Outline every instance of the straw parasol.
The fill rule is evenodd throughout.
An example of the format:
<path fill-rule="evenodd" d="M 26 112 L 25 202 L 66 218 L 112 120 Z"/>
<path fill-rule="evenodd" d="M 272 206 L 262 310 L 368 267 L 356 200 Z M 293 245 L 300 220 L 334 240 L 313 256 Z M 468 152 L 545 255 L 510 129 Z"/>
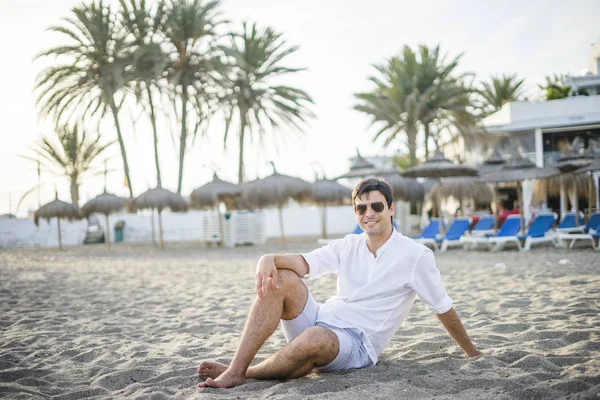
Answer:
<path fill-rule="evenodd" d="M 586 149 L 586 153 L 591 156 L 594 156 L 595 158 L 591 163 L 573 172 L 576 177 L 577 174 L 588 173 L 588 212 L 586 216 L 588 220 L 591 215 L 592 206 L 594 194 L 594 186 L 596 186 L 596 194 L 599 188 L 594 184 L 593 172 L 600 171 L 600 159 L 597 154 L 595 150 L 595 142 L 591 141 L 589 143 L 588 149 Z"/>
<path fill-rule="evenodd" d="M 218 211 L 218 206 L 220 202 L 224 202 L 227 209 L 237 208 L 237 203 L 240 199 L 243 191 L 241 186 L 222 180 L 214 172 L 212 181 L 196 189 L 190 194 L 191 206 L 200 209 L 214 209 Z M 224 226 L 222 216 L 218 214 L 220 236 L 223 241 L 224 238 Z"/>
<path fill-rule="evenodd" d="M 575 171 L 590 164 L 596 158 L 594 146 L 594 142 L 590 140 L 590 145 L 588 151 L 580 152 L 582 145 L 579 137 L 575 137 L 568 152 L 558 159 L 556 166 L 563 174 L 569 174 L 572 178 Z M 577 181 L 573 178 L 574 191 L 577 195 Z M 577 211 L 575 215 L 576 222 L 576 226 L 579 226 L 579 214 Z M 562 177 L 561 179 L 561 188 L 563 184 Z"/>
<path fill-rule="evenodd" d="M 494 146 L 490 154 L 483 162 L 479 167 L 479 175 L 481 176 L 493 171 L 499 170 L 505 165 L 506 161 L 500 154 L 497 146 Z M 497 193 L 498 191 L 498 183 L 494 181 L 493 185 L 492 196 L 492 205 L 495 217 L 494 222 L 494 229 L 496 230 L 498 227 Z"/>
<path fill-rule="evenodd" d="M 402 175 L 410 177 L 421 177 L 436 178 L 439 186 L 441 178 L 465 176 L 475 176 L 479 173 L 476 168 L 461 164 L 454 163 L 443 156 L 442 152 L 437 148 L 433 156 L 428 159 L 422 164 L 409 168 Z M 438 213 L 442 221 L 442 218 L 440 199 L 437 197 L 436 202 L 438 205 Z M 444 225 L 443 222 L 440 226 L 440 233 L 444 235 Z"/>
<path fill-rule="evenodd" d="M 111 213 L 119 211 L 125 207 L 127 200 L 105 191 L 105 192 L 85 204 L 82 208 L 83 216 L 87 218 L 92 214 L 97 213 L 105 215 L 106 223 L 106 242 L 109 250 L 111 246 L 109 216 Z"/>
<path fill-rule="evenodd" d="M 57 218 L 58 239 L 59 245 L 59 249 L 62 250 L 62 241 L 60 221 L 61 219 L 74 220 L 78 220 L 82 218 L 80 209 L 76 205 L 60 201 L 57 194 L 55 200 L 40 207 L 34 214 L 34 222 L 36 226 L 39 226 L 39 219 L 41 218 L 45 219 L 49 222 L 51 218 Z"/>
<path fill-rule="evenodd" d="M 190 194 L 190 198 L 192 207 L 204 209 L 208 209 L 217 207 L 220 201 L 224 201 L 229 207 L 234 202 L 229 200 L 234 200 L 242 195 L 242 188 L 239 186 L 229 182 L 221 180 L 215 172 L 212 181 L 196 189 Z"/>
<path fill-rule="evenodd" d="M 399 172 L 395 170 L 383 171 L 379 175 L 387 181 L 392 188 L 394 199 L 407 201 L 422 202 L 426 193 L 424 185 L 420 183 L 414 178 L 403 177 Z"/>
<path fill-rule="evenodd" d="M 361 156 L 359 151 L 357 148 L 357 156 L 354 158 L 349 172 L 335 178 L 335 180 L 341 179 L 356 178 L 362 178 L 370 176 L 380 175 L 383 171 L 382 169 L 376 168 L 374 164 L 371 163 Z"/>
<path fill-rule="evenodd" d="M 158 213 L 159 227 L 160 248 L 164 249 L 162 218 L 161 214 L 163 209 L 169 208 L 171 211 L 178 212 L 184 212 L 188 210 L 188 205 L 184 198 L 180 195 L 159 187 L 149 190 L 136 198 L 135 198 L 134 202 L 137 209 L 156 209 Z M 154 220 L 152 217 L 152 227 L 153 239 L 154 237 Z"/>
<path fill-rule="evenodd" d="M 478 203 L 488 203 L 492 202 L 494 197 L 493 192 L 488 185 L 480 180 L 476 177 L 450 177 L 441 179 L 429 190 L 429 195 L 434 198 L 445 198 L 452 197 L 457 198 L 462 209 L 462 200 L 465 198 L 469 198 Z"/>
<path fill-rule="evenodd" d="M 285 240 L 282 209 L 285 203 L 292 199 L 299 202 L 305 202 L 311 199 L 313 192 L 313 187 L 310 183 L 298 178 L 277 173 L 273 162 L 271 162 L 274 171 L 273 174 L 263 179 L 258 179 L 245 185 L 244 192 L 242 196 L 245 202 L 251 206 L 262 208 L 270 206 L 277 206 L 279 213 L 279 219 L 281 242 L 283 246 L 285 244 Z"/>
<path fill-rule="evenodd" d="M 324 178 L 325 179 L 317 180 L 313 183 L 313 201 L 317 204 L 322 206 L 322 221 L 321 238 L 327 238 L 326 219 L 326 210 L 327 206 L 349 204 L 351 201 L 352 190 L 335 181 Z"/>
<path fill-rule="evenodd" d="M 523 234 L 525 229 L 522 196 L 522 181 L 529 179 L 543 179 L 558 175 L 561 172 L 555 167 L 538 168 L 533 162 L 523 157 L 515 148 L 511 157 L 502 168 L 489 172 L 479 178 L 483 181 L 490 182 L 517 182 L 517 193 L 520 213 L 521 225 L 521 230 Z"/>

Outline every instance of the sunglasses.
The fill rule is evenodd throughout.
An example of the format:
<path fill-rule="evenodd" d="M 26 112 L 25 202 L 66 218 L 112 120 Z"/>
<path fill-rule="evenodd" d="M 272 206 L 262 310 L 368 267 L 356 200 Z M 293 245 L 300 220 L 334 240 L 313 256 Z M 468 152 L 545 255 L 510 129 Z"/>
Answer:
<path fill-rule="evenodd" d="M 355 212 L 359 215 L 361 216 L 365 214 L 367 210 L 367 208 L 370 204 L 372 210 L 375 212 L 380 213 L 385 209 L 385 205 L 383 202 L 379 201 L 378 202 L 374 202 L 367 204 L 359 204 L 355 205 Z"/>

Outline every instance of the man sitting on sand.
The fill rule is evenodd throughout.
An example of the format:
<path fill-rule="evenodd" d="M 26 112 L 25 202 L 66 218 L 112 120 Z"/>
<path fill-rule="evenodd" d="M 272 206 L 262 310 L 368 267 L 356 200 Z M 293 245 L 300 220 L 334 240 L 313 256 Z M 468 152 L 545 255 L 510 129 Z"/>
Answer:
<path fill-rule="evenodd" d="M 443 287 L 433 254 L 428 248 L 393 230 L 394 205 L 391 188 L 385 180 L 372 178 L 361 181 L 353 191 L 352 198 L 356 220 L 364 231 L 361 235 L 351 235 L 306 254 L 264 255 L 258 262 L 256 273 L 256 289 L 258 296 L 251 309 L 234 358 L 229 365 L 208 361 L 200 362 L 198 374 L 206 380 L 199 387 L 227 388 L 244 384 L 247 379 L 279 379 L 298 378 L 309 374 L 315 367 L 320 371 L 328 371 L 368 367 L 376 364 L 380 354 L 407 316 L 417 295 L 426 306 L 435 313 L 448 332 L 469 357 L 492 352 L 478 350 L 469 338 Z M 332 272 L 338 272 L 337 294 L 322 304 L 317 303 L 301 279 L 313 279 Z M 288 343 L 279 352 L 257 365 L 249 366 L 257 352 L 277 327 L 280 321 Z"/>

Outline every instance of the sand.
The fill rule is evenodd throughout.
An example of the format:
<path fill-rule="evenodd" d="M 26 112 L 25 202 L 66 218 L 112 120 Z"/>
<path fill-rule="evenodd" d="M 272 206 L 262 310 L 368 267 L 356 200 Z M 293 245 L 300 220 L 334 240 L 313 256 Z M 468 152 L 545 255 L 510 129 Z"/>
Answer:
<path fill-rule="evenodd" d="M 482 348 L 495 347 L 494 355 L 467 359 L 433 315 L 419 301 L 375 366 L 360 370 L 313 374 L 295 381 L 249 381 L 246 385 L 229 390 L 198 389 L 197 364 L 205 358 L 228 363 L 232 356 L 253 297 L 253 275 L 256 262 L 264 252 L 283 251 L 273 247 L 253 247 L 233 249 L 205 248 L 192 245 L 170 245 L 164 253 L 145 246 L 117 246 L 109 253 L 101 245 L 59 250 L 0 250 L 0 397 L 15 399 L 49 398 L 72 399 L 169 399 L 176 398 L 211 399 L 267 398 L 272 399 L 322 398 L 337 399 L 394 398 L 419 399 L 513 399 L 600 398 L 600 254 L 589 249 L 567 251 L 538 246 L 527 254 L 509 250 L 501 253 L 471 252 L 455 249 L 436 255 L 445 285 L 472 339 Z M 335 291 L 335 275 L 308 283 L 317 300 L 323 301 Z M 255 361 L 262 360 L 284 345 L 283 334 L 278 330 L 260 351 Z M 305 251 L 315 247 L 314 242 L 290 244 L 285 251 Z"/>

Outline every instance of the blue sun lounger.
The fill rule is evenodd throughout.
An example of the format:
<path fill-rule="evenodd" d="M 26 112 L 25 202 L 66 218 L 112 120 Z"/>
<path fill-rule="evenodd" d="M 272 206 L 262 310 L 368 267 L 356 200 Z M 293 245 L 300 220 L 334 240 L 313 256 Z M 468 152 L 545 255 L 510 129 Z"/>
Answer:
<path fill-rule="evenodd" d="M 450 225 L 447 231 L 443 237 L 425 238 L 416 238 L 415 241 L 422 244 L 432 246 L 434 250 L 446 251 L 450 246 L 461 245 L 460 239 L 468 229 L 470 225 L 470 218 L 456 218 Z"/>

